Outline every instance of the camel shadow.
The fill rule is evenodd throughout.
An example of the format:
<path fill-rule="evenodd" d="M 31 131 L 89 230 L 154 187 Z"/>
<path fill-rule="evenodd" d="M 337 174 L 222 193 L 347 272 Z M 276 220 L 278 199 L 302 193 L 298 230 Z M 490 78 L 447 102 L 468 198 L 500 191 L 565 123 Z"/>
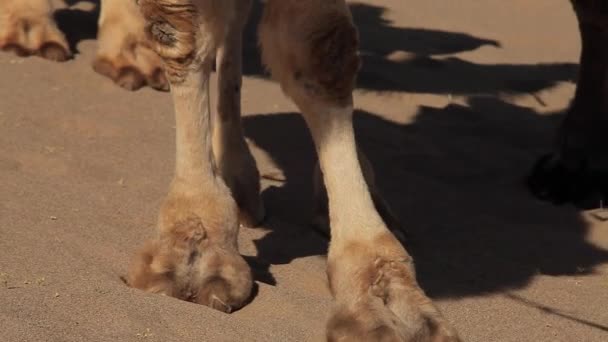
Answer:
<path fill-rule="evenodd" d="M 559 275 L 592 274 L 595 266 L 608 260 L 608 252 L 586 242 L 587 227 L 574 209 L 549 205 L 528 195 L 522 180 L 530 164 L 547 143 L 547 138 L 558 123 L 557 116 L 541 116 L 529 109 L 512 105 L 492 97 L 472 97 L 468 106 L 450 105 L 441 109 L 422 107 L 414 123 L 402 125 L 387 121 L 371 113 L 359 111 L 355 115 L 355 128 L 359 144 L 375 167 L 379 188 L 412 238 L 407 248 L 415 257 L 420 284 L 431 296 L 440 298 L 469 296 L 523 287 L 537 274 Z M 315 234 L 309 224 L 311 206 L 311 171 L 316 156 L 305 124 L 298 113 L 246 116 L 243 123 L 248 137 L 270 154 L 286 175 L 287 181 L 281 186 L 270 187 L 262 194 L 270 215 L 277 219 L 267 227 L 272 231 L 256 242 L 259 260 L 269 264 L 283 264 L 302 257 L 325 254 L 328 242 Z M 279 138 L 274 132 L 283 132 Z"/>

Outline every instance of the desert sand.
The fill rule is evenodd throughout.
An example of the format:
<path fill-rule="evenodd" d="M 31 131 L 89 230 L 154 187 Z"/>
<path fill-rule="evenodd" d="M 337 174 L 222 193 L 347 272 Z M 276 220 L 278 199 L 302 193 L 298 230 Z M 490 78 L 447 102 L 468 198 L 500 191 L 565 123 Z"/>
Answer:
<path fill-rule="evenodd" d="M 419 281 L 466 341 L 608 341 L 608 224 L 570 206 L 555 206 L 535 200 L 527 191 L 522 180 L 537 157 L 550 149 L 554 132 L 574 92 L 580 44 L 574 15 L 567 0 L 366 0 L 351 4 L 361 35 L 364 66 L 355 96 L 357 139 L 376 169 L 379 187 L 410 236 L 408 248 L 416 259 Z M 310 228 L 314 150 L 302 118 L 260 67 L 254 30 L 258 7 L 245 36 L 244 129 L 263 177 L 263 195 L 270 217 L 261 227 L 241 229 L 240 246 L 255 272 L 256 292 L 251 304 L 230 316 L 202 306 L 128 288 L 121 279 L 136 248 L 155 233 L 156 214 L 172 176 L 174 157 L 174 122 L 170 95 L 145 88 L 131 94 L 90 70 L 95 51 L 95 17 L 90 5 L 61 9 L 59 19 L 79 54 L 64 64 L 0 53 L 0 341 L 318 341 L 324 339 L 324 327 L 332 302 L 326 283 L 324 255 L 328 241 Z"/>

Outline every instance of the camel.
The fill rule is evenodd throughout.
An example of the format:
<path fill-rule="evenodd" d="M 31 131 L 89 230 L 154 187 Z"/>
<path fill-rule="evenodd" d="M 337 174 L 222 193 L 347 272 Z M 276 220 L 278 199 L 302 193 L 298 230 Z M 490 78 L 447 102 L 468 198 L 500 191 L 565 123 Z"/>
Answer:
<path fill-rule="evenodd" d="M 238 216 L 254 221 L 262 217 L 263 210 L 258 196 L 258 174 L 239 127 L 238 92 L 240 85 L 240 39 L 251 3 L 247 1 L 205 0 L 139 0 L 155 49 L 163 59 L 175 106 L 177 143 L 175 178 L 160 214 L 158 238 L 149 242 L 135 259 L 128 280 L 132 287 L 196 302 L 227 312 L 237 309 L 247 302 L 252 288 L 251 272 L 237 250 Z M 328 324 L 327 340 L 457 341 L 458 337 L 416 282 L 413 260 L 377 213 L 359 162 L 352 122 L 353 104 L 352 93 L 359 65 L 357 33 L 345 1 L 312 0 L 305 2 L 293 0 L 267 0 L 259 31 L 262 59 L 287 96 L 299 107 L 313 136 L 328 196 L 331 236 L 328 258 L 329 285 L 336 301 L 336 308 Z M 209 78 L 213 63 L 217 63 L 220 94 L 217 121 L 211 115 L 209 105 Z"/>
<path fill-rule="evenodd" d="M 135 88 L 144 76 L 147 83 L 160 88 L 153 49 L 162 62 L 174 103 L 176 126 L 176 156 L 175 175 L 159 215 L 158 236 L 144 244 L 133 260 L 126 281 L 132 287 L 202 304 L 227 313 L 242 307 L 250 297 L 253 283 L 250 268 L 238 251 L 237 240 L 239 222 L 253 226 L 265 216 L 259 193 L 259 175 L 240 126 L 241 36 L 251 5 L 251 0 L 139 0 L 142 17 L 137 17 L 135 3 L 104 0 L 100 19 L 100 47 L 93 67 L 126 88 Z M 259 33 L 263 61 L 284 92 L 300 109 L 313 136 L 327 193 L 331 240 L 328 256 L 328 280 L 336 305 L 327 327 L 327 340 L 458 341 L 457 335 L 416 282 L 413 259 L 390 231 L 376 210 L 364 174 L 360 165 L 352 124 L 353 106 L 352 94 L 359 65 L 357 33 L 345 0 L 271 0 L 266 2 Z M 1 45 L 22 54 L 37 54 L 56 60 L 64 60 L 70 55 L 65 39 L 50 19 L 51 6 L 44 0 L 4 0 L 3 40 Z M 217 63 L 220 94 L 217 114 L 212 116 L 209 100 L 209 78 L 213 64 Z M 134 56 L 147 60 L 134 69 L 128 58 Z M 145 31 L 150 40 L 141 39 Z M 125 15 L 129 16 L 129 22 L 122 22 Z"/>
<path fill-rule="evenodd" d="M 146 242 L 133 259 L 127 278 L 128 286 L 197 303 L 229 313 L 242 307 L 250 299 L 253 282 L 249 267 L 238 251 L 237 238 L 240 224 L 255 226 L 266 216 L 259 194 L 259 174 L 244 139 L 240 122 L 241 34 L 253 0 L 143 0 L 133 1 L 103 0 L 99 25 L 100 46 L 93 68 L 127 89 L 135 89 L 147 84 L 158 89 L 171 88 L 176 120 L 176 161 L 174 178 L 159 214 L 157 237 Z M 352 123 L 354 86 L 359 66 L 357 31 L 344 0 L 267 0 L 259 29 L 262 58 L 272 76 L 300 110 L 312 135 L 319 159 L 318 185 L 327 188 L 327 207 L 319 206 L 327 212 L 331 239 L 327 260 L 327 276 L 335 306 L 327 325 L 327 340 L 335 341 L 460 341 L 459 337 L 417 283 L 413 260 L 378 211 L 383 205 L 375 191 L 371 165 L 357 148 Z M 572 0 L 580 23 L 583 40 L 581 76 L 574 103 L 559 136 L 579 135 L 605 115 L 607 103 L 604 99 L 607 62 L 605 45 L 591 43 L 606 38 L 606 7 L 593 0 Z M 0 47 L 24 55 L 34 54 L 60 61 L 70 57 L 69 45 L 51 18 L 52 8 L 48 0 L 0 0 Z M 588 147 L 588 140 L 561 138 L 569 143 L 560 144 L 552 163 L 568 165 L 572 143 L 578 149 Z M 218 72 L 219 96 L 217 113 L 210 112 L 209 77 L 214 64 Z M 596 154 L 588 153 L 582 157 L 593 160 Z"/>
<path fill-rule="evenodd" d="M 157 237 L 145 243 L 133 260 L 126 281 L 131 287 L 202 304 L 229 313 L 242 307 L 250 299 L 253 283 L 251 270 L 239 252 L 237 242 L 239 224 L 255 225 L 266 216 L 260 196 L 259 174 L 253 158 L 245 142 L 240 122 L 241 36 L 252 4 L 250 0 L 138 0 L 140 16 L 134 1 L 103 0 L 100 18 L 100 46 L 93 68 L 127 89 L 135 89 L 145 83 L 163 89 L 162 81 L 168 80 L 173 98 L 176 124 L 176 156 L 175 175 L 159 215 Z M 327 326 L 327 339 L 331 341 L 355 340 L 382 341 L 459 341 L 458 336 L 417 283 L 413 259 L 389 229 L 376 209 L 368 184 L 373 185 L 370 171 L 362 171 L 353 130 L 353 90 L 360 63 L 358 52 L 358 35 L 345 0 L 271 0 L 266 2 L 259 32 L 263 61 L 284 92 L 299 107 L 312 134 L 318 155 L 322 181 L 327 191 L 331 243 L 328 253 L 328 280 L 336 305 Z M 36 54 L 59 61 L 69 58 L 68 44 L 51 19 L 51 4 L 45 0 L 2 0 L 3 15 L 0 45 L 21 54 Z M 219 96 L 217 114 L 211 114 L 209 98 L 209 77 L 215 62 L 218 74 Z M 162 61 L 166 79 L 159 76 L 157 61 Z"/>

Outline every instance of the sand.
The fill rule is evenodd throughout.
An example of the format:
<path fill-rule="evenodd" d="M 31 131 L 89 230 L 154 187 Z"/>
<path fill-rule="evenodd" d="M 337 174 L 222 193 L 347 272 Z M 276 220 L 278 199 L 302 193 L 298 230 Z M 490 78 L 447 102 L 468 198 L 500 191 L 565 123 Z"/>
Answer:
<path fill-rule="evenodd" d="M 357 138 L 375 167 L 380 189 L 411 236 L 409 249 L 416 259 L 420 282 L 466 341 L 608 341 L 608 225 L 569 206 L 556 207 L 533 199 L 521 182 L 536 157 L 550 148 L 553 134 L 573 94 L 580 46 L 575 19 L 567 0 L 456 0 L 367 0 L 352 5 L 361 33 L 364 65 L 355 97 Z M 0 53 L 0 341 L 321 341 L 332 301 L 326 283 L 324 255 L 328 242 L 310 229 L 311 179 L 314 156 L 310 137 L 294 106 L 282 96 L 278 86 L 264 75 L 257 56 L 252 26 L 246 36 L 243 98 L 244 126 L 261 173 L 276 180 L 263 180 L 263 196 L 270 215 L 262 227 L 241 229 L 240 246 L 253 267 L 257 281 L 255 299 L 241 311 L 228 315 L 194 304 L 127 288 L 121 280 L 136 246 L 154 234 L 156 214 L 172 175 L 174 156 L 174 125 L 170 95 L 146 89 L 132 93 L 120 89 L 90 69 L 96 46 L 94 14 L 62 11 L 64 20 L 83 14 L 83 29 L 64 24 L 75 36 L 76 58 L 64 64 Z"/>

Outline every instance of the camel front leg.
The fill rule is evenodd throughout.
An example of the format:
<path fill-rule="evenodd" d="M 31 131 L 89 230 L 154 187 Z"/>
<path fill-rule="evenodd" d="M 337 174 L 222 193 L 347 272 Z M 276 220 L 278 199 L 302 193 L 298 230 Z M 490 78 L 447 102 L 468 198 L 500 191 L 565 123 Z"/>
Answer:
<path fill-rule="evenodd" d="M 234 2 L 223 0 L 204 1 L 172 0 L 141 0 L 140 4 L 156 48 L 164 62 L 174 102 L 176 123 L 176 162 L 175 175 L 168 195 L 160 211 L 157 238 L 147 244 L 135 258 L 128 279 L 129 285 L 151 292 L 160 293 L 210 306 L 225 312 L 230 312 L 244 305 L 251 293 L 252 279 L 250 269 L 238 251 L 237 236 L 239 227 L 237 206 L 215 165 L 212 149 L 213 117 L 210 113 L 209 92 L 209 79 L 217 46 L 225 37 L 227 24 L 234 15 L 235 7 Z"/>
<path fill-rule="evenodd" d="M 357 33 L 345 1 L 312 0 L 308 1 L 286 0 L 268 0 L 260 29 L 263 59 L 288 96 L 292 98 L 303 114 L 314 140 L 328 197 L 331 240 L 327 261 L 329 285 L 337 304 L 327 327 L 328 341 L 459 341 L 458 337 L 417 283 L 413 261 L 411 257 L 387 227 L 375 208 L 358 157 L 352 121 L 353 109 L 352 92 L 359 64 Z"/>

